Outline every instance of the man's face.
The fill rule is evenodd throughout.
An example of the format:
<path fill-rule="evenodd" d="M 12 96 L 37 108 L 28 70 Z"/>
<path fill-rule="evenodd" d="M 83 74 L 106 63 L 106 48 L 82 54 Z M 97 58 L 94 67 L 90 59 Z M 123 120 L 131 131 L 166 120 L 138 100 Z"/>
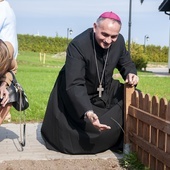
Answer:
<path fill-rule="evenodd" d="M 105 49 L 109 48 L 112 42 L 115 42 L 117 40 L 121 27 L 119 23 L 110 19 L 105 19 L 101 21 L 98 24 L 94 23 L 94 27 L 93 27 L 95 34 L 95 36 L 96 40 L 101 47 Z"/>

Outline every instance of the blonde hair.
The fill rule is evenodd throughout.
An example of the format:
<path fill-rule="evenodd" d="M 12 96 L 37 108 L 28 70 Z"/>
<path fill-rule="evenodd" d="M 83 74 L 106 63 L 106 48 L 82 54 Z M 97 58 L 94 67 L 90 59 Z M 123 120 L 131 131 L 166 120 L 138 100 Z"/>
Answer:
<path fill-rule="evenodd" d="M 11 63 L 12 57 L 10 54 L 9 50 L 7 46 L 4 41 L 0 39 L 0 73 L 1 77 L 3 74 L 1 74 L 7 72 L 8 69 Z"/>

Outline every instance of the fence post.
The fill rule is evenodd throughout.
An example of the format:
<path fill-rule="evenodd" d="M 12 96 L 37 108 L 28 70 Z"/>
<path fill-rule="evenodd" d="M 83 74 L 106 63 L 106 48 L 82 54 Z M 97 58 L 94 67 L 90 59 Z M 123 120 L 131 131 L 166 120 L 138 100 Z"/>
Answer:
<path fill-rule="evenodd" d="M 131 101 L 132 93 L 133 93 L 135 89 L 130 84 L 129 86 L 126 82 L 126 84 L 124 84 L 124 132 L 125 130 L 124 137 L 124 147 L 123 151 L 126 155 L 127 154 L 130 152 L 130 142 L 128 136 L 129 130 L 129 126 L 128 113 L 128 109 L 131 103 Z"/>
<path fill-rule="evenodd" d="M 46 53 L 44 53 L 43 60 L 43 64 L 45 64 L 46 58 Z"/>
<path fill-rule="evenodd" d="M 39 57 L 40 63 L 42 59 L 41 51 Z"/>

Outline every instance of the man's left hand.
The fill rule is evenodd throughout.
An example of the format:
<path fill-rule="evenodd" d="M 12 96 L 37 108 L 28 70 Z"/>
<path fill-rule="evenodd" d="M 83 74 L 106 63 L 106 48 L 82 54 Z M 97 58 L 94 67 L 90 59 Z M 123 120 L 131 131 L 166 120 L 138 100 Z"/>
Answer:
<path fill-rule="evenodd" d="M 129 73 L 126 78 L 125 82 L 133 86 L 138 84 L 139 80 L 139 77 L 136 75 L 132 73 Z"/>

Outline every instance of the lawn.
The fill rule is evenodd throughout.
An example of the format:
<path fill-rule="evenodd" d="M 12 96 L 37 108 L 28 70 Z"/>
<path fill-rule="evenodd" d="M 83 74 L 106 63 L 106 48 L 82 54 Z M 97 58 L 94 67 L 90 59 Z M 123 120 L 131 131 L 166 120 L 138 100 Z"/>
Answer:
<path fill-rule="evenodd" d="M 17 78 L 19 82 L 23 87 L 27 95 L 29 100 L 30 106 L 26 111 L 26 120 L 31 122 L 37 121 L 39 122 L 43 120 L 44 115 L 49 97 L 51 91 L 53 87 L 59 72 L 65 62 L 65 58 L 63 54 L 59 55 L 54 55 L 46 54 L 45 58 L 43 54 L 40 59 L 40 54 L 32 52 L 20 52 L 17 59 L 18 63 L 18 67 Z M 159 98 L 164 97 L 170 100 L 170 87 L 169 89 L 170 81 L 170 77 L 155 77 L 152 73 L 146 72 L 138 72 L 139 77 L 140 81 L 137 87 L 139 89 L 145 93 L 148 93 L 152 95 L 157 95 Z M 12 121 L 18 122 L 19 116 L 18 112 L 13 108 L 11 109 L 12 117 Z M 122 78 L 117 78 L 120 79 L 122 82 Z M 117 71 L 114 72 L 117 73 Z"/>

